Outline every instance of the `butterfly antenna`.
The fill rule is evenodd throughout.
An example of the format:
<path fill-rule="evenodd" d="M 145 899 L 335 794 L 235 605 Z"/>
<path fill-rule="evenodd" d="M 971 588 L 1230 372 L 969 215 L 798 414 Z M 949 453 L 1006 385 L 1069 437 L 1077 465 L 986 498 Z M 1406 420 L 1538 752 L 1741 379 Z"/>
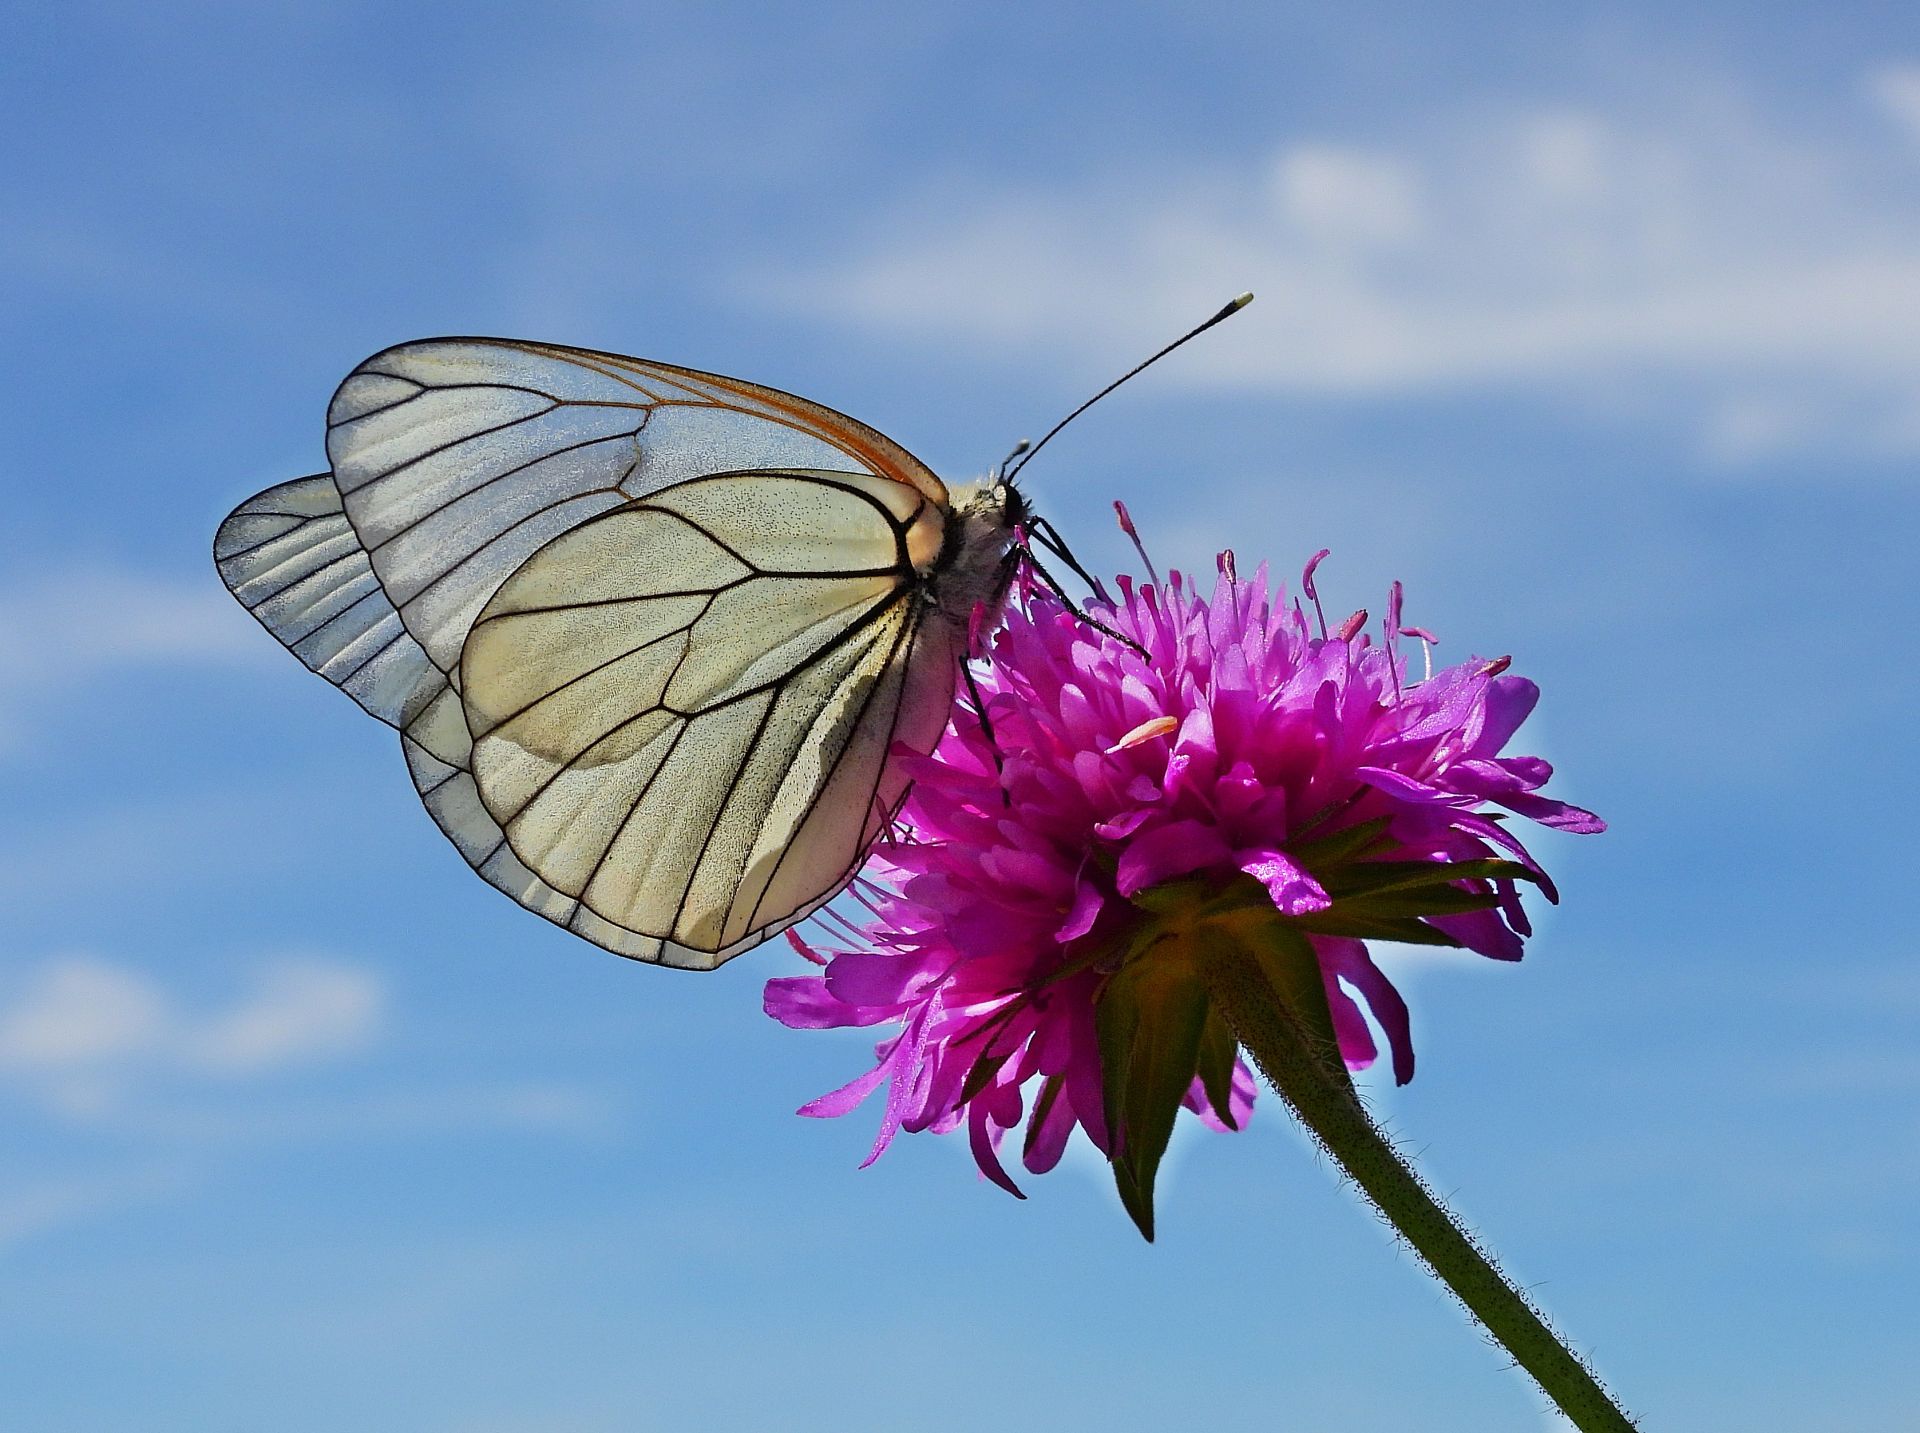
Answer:
<path fill-rule="evenodd" d="M 1008 464 L 1028 451 L 1032 445 L 1029 440 L 1023 438 L 1017 442 L 1013 448 L 994 469 L 994 480 L 997 482 L 1006 480 Z"/>
<path fill-rule="evenodd" d="M 1061 420 L 1030 448 L 1023 442 L 1008 457 L 1020 459 L 1003 474 L 1003 481 L 1009 481 L 1056 435 L 1075 418 L 1120 386 L 1195 337 L 1222 322 L 1252 302 L 1254 295 L 1249 291 L 1235 298 L 1202 323 L 1163 348 L 1100 390 Z"/>

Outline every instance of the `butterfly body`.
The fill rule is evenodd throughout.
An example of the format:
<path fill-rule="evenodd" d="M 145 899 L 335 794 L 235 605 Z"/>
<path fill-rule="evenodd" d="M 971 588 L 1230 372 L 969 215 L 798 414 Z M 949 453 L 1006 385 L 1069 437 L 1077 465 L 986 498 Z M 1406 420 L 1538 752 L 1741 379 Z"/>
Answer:
<path fill-rule="evenodd" d="M 897 753 L 932 751 L 948 721 L 956 678 L 973 636 L 998 614 L 1019 555 L 1025 502 L 1010 485 L 989 480 L 950 493 L 928 469 L 882 434 L 818 404 L 741 380 L 614 355 L 505 340 L 451 339 L 403 345 L 367 360 L 338 390 L 328 416 L 329 472 L 267 490 L 234 511 L 215 538 L 216 566 L 238 599 L 304 662 L 398 730 L 416 788 L 439 826 L 480 875 L 530 909 L 615 952 L 658 963 L 710 969 L 816 909 L 846 884 L 907 793 Z"/>
<path fill-rule="evenodd" d="M 925 600 L 964 631 L 979 620 L 989 627 L 1004 603 L 1020 548 L 1020 534 L 1028 512 L 1024 495 L 1010 484 L 991 478 L 955 489 L 941 553 L 925 576 Z"/>

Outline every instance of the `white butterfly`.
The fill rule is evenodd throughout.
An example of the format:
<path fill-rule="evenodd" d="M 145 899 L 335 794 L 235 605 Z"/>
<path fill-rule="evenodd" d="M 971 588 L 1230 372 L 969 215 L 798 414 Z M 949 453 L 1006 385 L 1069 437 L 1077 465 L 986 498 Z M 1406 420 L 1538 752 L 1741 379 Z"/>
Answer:
<path fill-rule="evenodd" d="M 928 468 L 884 435 L 823 405 L 743 380 L 605 353 L 517 341 L 460 337 L 403 344 L 362 363 L 333 396 L 328 425 L 329 472 L 276 486 L 245 502 L 221 523 L 213 551 L 222 580 L 274 637 L 401 736 L 408 767 L 428 811 L 476 872 L 529 909 L 614 952 L 645 961 L 709 970 L 815 911 L 845 886 L 907 796 L 896 749 L 930 753 L 944 732 L 972 637 L 993 622 L 1020 561 L 1054 586 L 1026 543 L 1030 536 L 1086 576 L 1047 523 L 1032 516 L 1008 473 L 950 492 Z M 1247 293 L 1083 404 L 1025 453 L 1028 457 L 1100 396 L 1252 300 Z"/>
<path fill-rule="evenodd" d="M 374 716 L 398 728 L 416 789 L 439 826 L 481 876 L 531 910 L 620 955 L 709 970 L 815 910 L 845 885 L 904 798 L 908 782 L 888 756 L 896 745 L 929 753 L 945 729 L 976 609 L 991 619 L 1010 579 L 1024 504 L 1011 485 L 993 480 L 950 491 L 921 462 L 875 430 L 821 405 L 758 384 L 616 355 L 514 341 L 449 338 L 401 345 L 362 363 L 333 397 L 327 433 L 331 472 L 276 486 L 241 505 L 220 525 L 214 552 L 221 578 L 270 633 Z"/>

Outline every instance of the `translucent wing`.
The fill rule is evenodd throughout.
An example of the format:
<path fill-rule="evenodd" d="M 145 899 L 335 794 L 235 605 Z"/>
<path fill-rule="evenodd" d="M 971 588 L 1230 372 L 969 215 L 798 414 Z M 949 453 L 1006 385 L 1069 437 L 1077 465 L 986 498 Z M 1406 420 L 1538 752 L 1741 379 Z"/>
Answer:
<path fill-rule="evenodd" d="M 446 684 L 445 677 L 406 630 L 346 516 L 330 474 L 322 474 L 278 485 L 248 500 L 226 518 L 216 534 L 214 556 L 222 580 L 251 614 L 313 671 L 327 678 L 377 718 L 403 728 Z"/>
<path fill-rule="evenodd" d="M 572 911 L 571 899 L 547 887 L 514 857 L 501 830 L 480 802 L 469 768 L 471 745 L 458 701 L 447 678 L 404 628 L 346 518 L 330 474 L 322 474 L 276 486 L 241 505 L 222 523 L 215 540 L 216 565 L 224 581 L 254 616 L 312 670 L 326 677 L 377 718 L 401 728 L 410 772 L 425 806 L 446 835 L 484 878 L 530 908 L 563 922 Z M 633 941 L 620 953 L 658 958 L 657 943 Z"/>
<path fill-rule="evenodd" d="M 896 742 L 929 752 L 947 722 L 956 670 L 955 632 L 925 601 L 916 569 L 939 550 L 945 513 L 914 488 L 888 478 L 826 471 L 733 473 L 676 484 L 551 539 L 499 588 L 473 626 L 462 656 L 460 690 L 479 800 L 528 874 L 574 906 L 551 917 L 595 942 L 647 958 L 712 967 L 817 908 L 843 886 L 904 796 L 908 780 L 888 757 Z"/>
<path fill-rule="evenodd" d="M 503 340 L 446 338 L 402 345 L 369 359 L 341 386 L 330 409 L 328 450 L 335 471 L 270 488 L 231 513 L 216 537 L 215 558 L 224 582 L 274 636 L 373 715 L 401 729 L 410 773 L 431 816 L 481 876 L 528 907 L 622 954 L 672 964 L 711 967 L 753 940 L 715 952 L 609 923 L 521 862 L 481 795 L 472 771 L 473 745 L 457 691 L 460 652 L 473 619 L 509 573 L 554 536 L 647 493 L 711 473 L 770 467 L 814 467 L 885 480 L 893 502 L 928 500 L 929 516 L 912 528 L 912 559 L 924 568 L 937 551 L 946 490 L 917 460 L 875 430 L 806 399 L 744 381 L 611 354 Z M 943 678 L 916 621 L 899 645 L 936 686 Z M 875 648 L 853 682 L 874 670 Z"/>
<path fill-rule="evenodd" d="M 610 354 L 492 339 L 443 339 L 401 345 L 369 359 L 338 389 L 329 412 L 328 454 L 347 514 L 405 627 L 443 671 L 453 673 L 470 624 L 505 577 L 548 540 L 586 520 L 660 488 L 710 473 L 765 468 L 831 469 L 879 476 L 904 484 L 938 505 L 946 491 L 924 466 L 885 436 L 819 404 L 740 380 Z"/>

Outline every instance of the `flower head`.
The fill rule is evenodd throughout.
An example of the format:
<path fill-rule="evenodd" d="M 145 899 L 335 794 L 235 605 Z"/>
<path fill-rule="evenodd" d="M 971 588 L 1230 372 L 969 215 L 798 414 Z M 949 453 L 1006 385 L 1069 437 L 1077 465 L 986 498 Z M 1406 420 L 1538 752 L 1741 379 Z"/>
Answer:
<path fill-rule="evenodd" d="M 1114 1162 L 1123 1198 L 1150 1235 L 1152 1174 L 1180 1105 L 1214 1128 L 1237 1129 L 1250 1113 L 1254 1088 L 1233 1033 L 1180 962 L 1195 932 L 1294 949 L 1318 972 L 1305 1003 L 1348 1068 L 1368 1067 L 1379 1053 L 1367 1014 L 1384 1036 L 1396 1081 L 1411 1079 L 1414 1063 L 1406 1005 L 1369 953 L 1369 939 L 1463 947 L 1497 959 L 1518 959 L 1529 927 L 1516 882 L 1530 881 L 1555 900 L 1552 884 L 1504 822 L 1508 812 L 1577 833 L 1604 829 L 1593 814 L 1537 794 L 1551 772 L 1546 761 L 1503 753 L 1539 695 L 1504 659 L 1474 659 L 1417 677 L 1405 662 L 1405 642 L 1434 639 L 1401 623 L 1397 582 L 1376 645 L 1361 612 L 1329 633 L 1314 582 L 1317 554 L 1302 577 L 1309 609 L 1271 589 L 1265 569 L 1243 581 L 1227 555 L 1208 599 L 1176 573 L 1077 616 L 1049 592 L 1025 586 L 990 645 L 991 669 L 977 674 L 987 720 L 964 708 L 932 757 L 913 757 L 915 782 L 900 828 L 855 889 L 874 918 L 815 945 L 790 937 L 824 972 L 768 982 L 765 1008 L 789 1027 L 890 1026 L 874 1068 L 801 1111 L 838 1116 L 887 1085 L 875 1159 L 899 1131 L 967 1129 L 981 1171 L 1018 1196 L 999 1154 L 1004 1134 L 1026 1122 L 1020 1161 L 1034 1174 L 1052 1168 L 1076 1127 Z"/>

